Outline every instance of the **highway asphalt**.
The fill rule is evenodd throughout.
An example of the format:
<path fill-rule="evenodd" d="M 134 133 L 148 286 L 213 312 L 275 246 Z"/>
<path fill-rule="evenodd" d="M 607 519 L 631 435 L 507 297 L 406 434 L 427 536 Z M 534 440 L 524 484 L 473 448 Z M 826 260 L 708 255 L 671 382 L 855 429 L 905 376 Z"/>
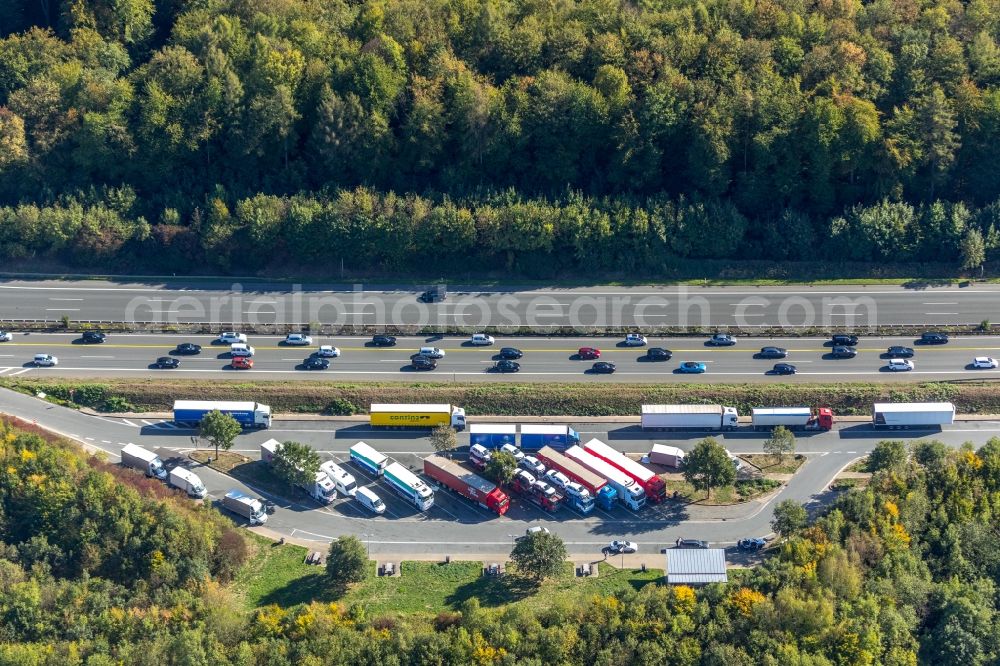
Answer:
<path fill-rule="evenodd" d="M 418 302 L 419 288 L 340 284 L 295 286 L 258 283 L 186 280 L 147 282 L 122 280 L 50 281 L 0 280 L 0 320 L 58 320 L 64 316 L 81 321 L 149 322 L 318 323 L 354 326 L 528 326 L 540 331 L 561 327 L 765 326 L 837 326 L 974 324 L 1000 318 L 1000 285 L 982 284 L 966 287 L 956 285 L 864 286 L 707 287 L 669 286 L 551 288 L 448 286 L 448 300 L 430 305 Z"/>
<path fill-rule="evenodd" d="M 601 546 L 613 539 L 624 538 L 638 542 L 642 553 L 656 553 L 680 537 L 705 539 L 717 546 L 729 546 L 742 537 L 767 535 L 774 504 L 790 498 L 814 509 L 831 500 L 836 494 L 827 488 L 842 468 L 869 452 L 887 434 L 874 432 L 868 424 L 843 424 L 830 432 L 799 436 L 797 449 L 808 458 L 799 472 L 776 493 L 763 500 L 730 507 L 707 507 L 670 502 L 648 507 L 637 513 L 620 508 L 583 517 L 565 506 L 551 516 L 515 498 L 509 513 L 500 518 L 460 497 L 438 490 L 434 507 L 421 514 L 351 464 L 346 465 L 362 484 L 369 485 L 388 504 L 387 514 L 377 518 L 351 500 L 340 498 L 327 507 L 272 498 L 279 506 L 266 525 L 277 533 L 322 544 L 342 534 L 354 534 L 369 542 L 373 555 L 414 554 L 466 557 L 507 551 L 513 538 L 532 525 L 544 524 L 564 539 L 572 556 L 598 555 Z M 188 464 L 194 431 L 175 428 L 171 422 L 89 416 L 16 393 L 0 390 L 0 411 L 32 421 L 106 453 L 115 462 L 122 446 L 130 442 L 155 449 L 167 465 Z M 278 421 L 273 429 L 242 434 L 233 449 L 257 460 L 260 442 L 272 437 L 309 443 L 326 459 L 347 460 L 347 448 L 361 440 L 413 469 L 420 470 L 420 459 L 432 450 L 425 433 L 418 431 L 374 431 L 365 423 Z M 655 441 L 688 448 L 707 434 L 657 433 L 654 437 L 631 425 L 583 423 L 572 423 L 585 438 L 597 437 L 626 452 L 647 452 Z M 997 432 L 1000 423 L 985 421 L 960 422 L 941 431 L 908 431 L 906 439 L 937 439 L 953 447 L 969 441 L 978 448 Z M 714 435 L 734 454 L 761 453 L 765 434 L 744 430 Z M 202 466 L 196 466 L 213 502 L 234 486 L 266 498 L 265 494 Z M 459 434 L 459 443 L 466 446 L 469 435 Z"/>
<path fill-rule="evenodd" d="M 315 338 L 313 347 L 285 347 L 280 336 L 252 336 L 249 341 L 256 350 L 253 370 L 232 370 L 227 345 L 212 345 L 212 336 L 133 334 L 111 334 L 103 344 L 81 344 L 77 334 L 17 333 L 11 342 L 0 343 L 0 376 L 167 377 L 194 379 L 306 379 L 393 380 L 410 381 L 417 377 L 435 381 L 505 382 L 822 382 L 863 380 L 896 381 L 1000 378 L 1000 370 L 973 369 L 969 366 L 976 356 L 1000 357 L 1000 336 L 953 337 L 947 345 L 918 345 L 913 338 L 862 338 L 854 359 L 831 359 L 829 341 L 822 338 L 738 338 L 735 347 L 710 347 L 703 338 L 649 338 L 649 346 L 666 347 L 675 353 L 671 361 L 646 361 L 644 347 L 624 347 L 621 338 L 569 338 L 547 337 L 498 338 L 491 347 L 471 347 L 465 337 L 400 338 L 396 347 L 371 347 L 370 338 L 354 337 Z M 175 369 L 157 369 L 150 366 L 158 357 L 166 355 L 180 342 L 194 342 L 204 347 L 198 356 L 177 356 L 181 365 Z M 325 371 L 302 370 L 301 363 L 321 344 L 336 345 L 342 352 Z M 896 344 L 916 349 L 913 372 L 888 372 L 886 350 Z M 414 371 L 408 360 L 422 346 L 436 346 L 447 352 L 434 371 Z M 520 372 L 503 374 L 491 370 L 501 346 L 517 347 L 524 352 Z M 600 348 L 602 360 L 616 363 L 615 374 L 595 374 L 590 371 L 594 361 L 574 358 L 579 347 Z M 769 345 L 783 347 L 789 352 L 786 359 L 755 359 L 755 352 Z M 49 353 L 60 359 L 57 368 L 32 368 L 30 361 L 36 353 Z M 705 362 L 705 374 L 681 374 L 676 370 L 682 361 Z M 778 361 L 794 364 L 799 373 L 790 377 L 767 374 Z"/>

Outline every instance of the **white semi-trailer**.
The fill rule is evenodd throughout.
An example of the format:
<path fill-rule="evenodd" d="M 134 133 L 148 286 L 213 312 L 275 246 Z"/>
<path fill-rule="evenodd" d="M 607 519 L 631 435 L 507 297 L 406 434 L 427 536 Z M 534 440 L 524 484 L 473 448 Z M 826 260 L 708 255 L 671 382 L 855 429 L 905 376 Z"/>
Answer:
<path fill-rule="evenodd" d="M 641 427 L 645 430 L 706 430 L 710 431 L 735 430 L 738 426 L 738 413 L 736 408 L 722 405 L 695 405 L 642 405 L 641 416 Z"/>
<path fill-rule="evenodd" d="M 955 412 L 955 406 L 949 402 L 938 402 L 936 403 L 874 403 L 873 408 L 873 427 L 878 428 L 905 428 L 949 425 L 954 422 Z"/>

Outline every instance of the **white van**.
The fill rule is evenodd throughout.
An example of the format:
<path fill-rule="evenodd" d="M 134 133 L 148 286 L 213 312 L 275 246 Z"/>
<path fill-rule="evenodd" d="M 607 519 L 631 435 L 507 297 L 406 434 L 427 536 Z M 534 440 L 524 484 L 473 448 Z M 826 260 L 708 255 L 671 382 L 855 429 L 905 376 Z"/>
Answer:
<path fill-rule="evenodd" d="M 231 357 L 253 357 L 255 352 L 254 348 L 245 343 L 233 343 L 230 348 L 230 353 Z"/>
<path fill-rule="evenodd" d="M 384 502 L 372 491 L 365 487 L 358 487 L 355 494 L 355 499 L 368 509 L 377 514 L 383 514 L 386 508 Z"/>
<path fill-rule="evenodd" d="M 428 358 L 439 359 L 445 357 L 445 351 L 439 348 L 430 346 L 420 347 L 419 354 Z"/>
<path fill-rule="evenodd" d="M 336 486 L 338 492 L 346 496 L 355 496 L 358 488 L 354 477 L 348 472 L 332 461 L 327 461 L 320 466 L 320 470 L 326 473 Z"/>
<path fill-rule="evenodd" d="M 486 346 L 494 344 L 495 340 L 492 336 L 485 334 L 481 333 L 477 333 L 472 335 L 470 339 L 470 344 L 476 346 Z"/>

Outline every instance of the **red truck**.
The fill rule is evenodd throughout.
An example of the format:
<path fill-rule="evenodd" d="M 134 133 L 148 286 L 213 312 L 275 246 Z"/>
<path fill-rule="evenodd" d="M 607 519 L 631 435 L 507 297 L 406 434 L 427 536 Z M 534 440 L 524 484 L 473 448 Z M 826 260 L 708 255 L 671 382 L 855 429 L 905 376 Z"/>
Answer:
<path fill-rule="evenodd" d="M 535 504 L 544 510 L 554 512 L 560 507 L 564 499 L 563 495 L 558 492 L 550 485 L 544 482 L 538 481 L 529 473 L 519 469 L 514 475 L 510 488 L 516 493 Z"/>
<path fill-rule="evenodd" d="M 499 515 L 503 515 L 509 509 L 509 497 L 499 487 L 466 469 L 454 461 L 435 455 L 424 458 L 424 473 L 439 483 L 493 511 Z"/>
<path fill-rule="evenodd" d="M 649 501 L 656 504 L 666 498 L 666 484 L 657 474 L 613 448 L 598 439 L 592 439 L 583 446 L 584 450 L 603 460 L 627 475 L 642 487 Z"/>
<path fill-rule="evenodd" d="M 608 485 L 606 480 L 582 466 L 562 453 L 546 445 L 535 454 L 549 469 L 555 469 L 561 472 L 574 482 L 578 483 L 588 490 L 601 508 L 609 510 L 614 506 L 617 496 L 616 491 Z"/>

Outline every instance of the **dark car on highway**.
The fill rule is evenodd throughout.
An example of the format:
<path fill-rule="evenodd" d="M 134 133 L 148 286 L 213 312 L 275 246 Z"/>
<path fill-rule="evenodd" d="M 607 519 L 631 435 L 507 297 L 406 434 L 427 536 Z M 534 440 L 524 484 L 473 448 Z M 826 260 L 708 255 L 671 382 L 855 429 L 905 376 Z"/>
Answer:
<path fill-rule="evenodd" d="M 787 363 L 778 363 L 773 366 L 772 373 L 778 375 L 791 375 L 796 374 L 797 370 L 795 365 Z"/>
<path fill-rule="evenodd" d="M 645 356 L 649 361 L 666 361 L 672 359 L 672 352 L 668 349 L 657 347 L 652 347 L 647 349 Z"/>
<path fill-rule="evenodd" d="M 179 360 L 171 357 L 158 357 L 154 364 L 157 368 L 166 369 L 170 369 L 179 367 Z"/>
<path fill-rule="evenodd" d="M 504 347 L 499 350 L 498 354 L 501 359 L 515 360 L 519 359 L 523 357 L 523 352 L 516 348 L 508 347 Z"/>
<path fill-rule="evenodd" d="M 831 337 L 831 341 L 834 346 L 853 346 L 857 344 L 859 339 L 857 335 L 843 334 L 836 334 Z"/>
<path fill-rule="evenodd" d="M 325 370 L 329 368 L 330 363 L 326 358 L 311 356 L 303 361 L 302 367 L 307 370 Z"/>
<path fill-rule="evenodd" d="M 437 360 L 424 356 L 418 355 L 411 358 L 411 366 L 417 370 L 434 370 L 437 365 Z"/>
<path fill-rule="evenodd" d="M 193 343 L 181 343 L 176 346 L 175 353 L 183 355 L 195 355 L 201 353 L 201 346 Z"/>
<path fill-rule="evenodd" d="M 520 369 L 520 364 L 515 361 L 507 359 L 503 359 L 498 361 L 497 361 L 493 367 L 494 371 L 503 373 L 510 372 L 518 372 Z"/>
<path fill-rule="evenodd" d="M 893 358 L 909 358 L 914 356 L 914 350 L 911 348 L 903 346 L 892 346 L 887 349 L 886 354 Z"/>
<path fill-rule="evenodd" d="M 106 336 L 104 333 L 95 331 L 87 331 L 82 334 L 82 342 L 89 344 L 101 343 L 105 342 Z"/>
<path fill-rule="evenodd" d="M 948 344 L 949 338 L 947 334 L 939 332 L 923 332 L 919 340 L 920 344 Z"/>
<path fill-rule="evenodd" d="M 394 346 L 396 343 L 396 337 L 388 335 L 374 335 L 371 342 L 375 346 Z"/>
<path fill-rule="evenodd" d="M 758 354 L 759 357 L 768 359 L 781 358 L 785 358 L 787 355 L 787 350 L 779 347 L 767 346 L 769 347 L 763 347 Z"/>
<path fill-rule="evenodd" d="M 595 373 L 603 373 L 607 374 L 614 373 L 616 369 L 616 365 L 614 363 L 606 362 L 595 362 L 590 370 Z"/>
<path fill-rule="evenodd" d="M 854 347 L 848 346 L 834 346 L 831 352 L 831 356 L 838 359 L 849 358 L 853 358 L 857 355 L 857 351 Z"/>

